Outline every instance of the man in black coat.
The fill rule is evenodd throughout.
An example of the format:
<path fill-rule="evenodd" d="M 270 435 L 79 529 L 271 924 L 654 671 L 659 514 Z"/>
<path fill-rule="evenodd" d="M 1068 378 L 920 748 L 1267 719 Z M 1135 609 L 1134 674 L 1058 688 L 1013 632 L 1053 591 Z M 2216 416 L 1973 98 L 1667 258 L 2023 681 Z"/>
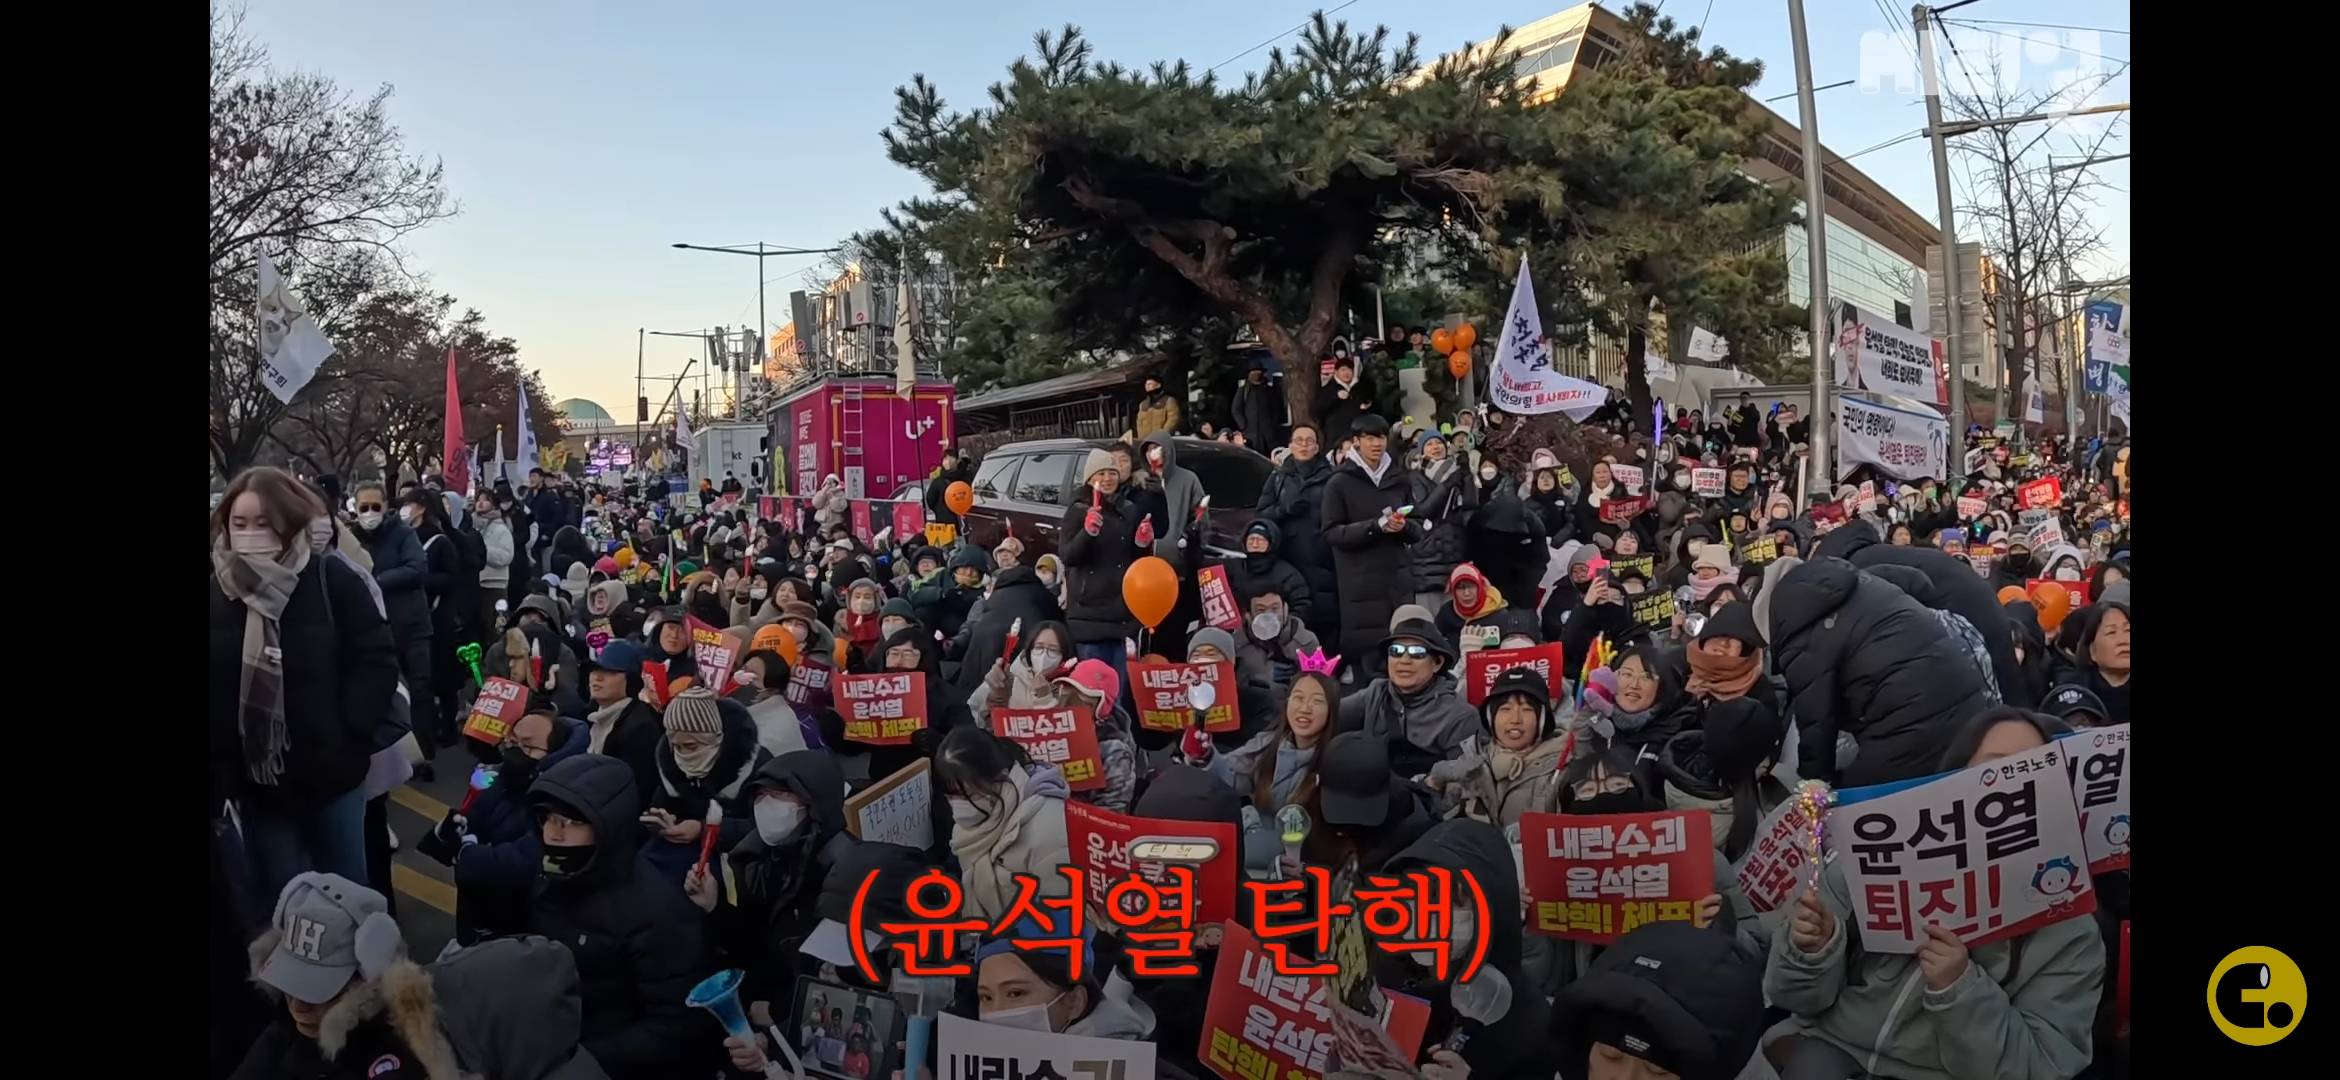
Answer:
<path fill-rule="evenodd" d="M 411 729 L 424 739 L 433 726 L 429 721 L 434 711 L 431 658 L 434 630 L 426 583 L 429 565 L 417 533 L 395 512 L 382 482 L 370 481 L 360 484 L 353 494 L 357 509 L 351 529 L 368 551 L 374 578 L 381 593 L 409 696 Z"/>
<path fill-rule="evenodd" d="M 946 496 L 949 486 L 956 482 L 972 482 L 972 465 L 954 448 L 944 452 L 940 470 L 927 484 L 924 498 L 925 512 L 929 522 L 960 526 L 962 517 L 948 506 Z"/>
<path fill-rule="evenodd" d="M 1754 603 L 1757 622 L 1789 686 L 1799 737 L 1797 771 L 1801 777 L 1854 787 L 1925 776 L 1938 770 L 1946 744 L 1960 723 L 1990 706 L 1982 673 L 1930 609 L 1898 587 L 1837 557 L 1804 562 L 1784 557 L 1768 567 Z M 1859 749 L 1853 763 L 1837 776 L 1836 747 L 1839 730 L 1852 734 Z"/>
<path fill-rule="evenodd" d="M 1252 447 L 1267 448 L 1281 444 L 1282 418 L 1287 411 L 1280 389 L 1268 379 L 1265 356 L 1254 356 L 1242 382 L 1234 393 L 1232 407 L 1233 421 Z"/>
<path fill-rule="evenodd" d="M 1332 547 L 1340 594 L 1339 655 L 1364 658 L 1388 632 L 1390 619 L 1399 605 L 1412 602 L 1415 590 L 1409 546 L 1427 533 L 1420 519 L 1395 515 L 1412 498 L 1408 474 L 1387 451 L 1388 422 L 1370 412 L 1358 419 L 1354 431 L 1356 450 L 1336 468 L 1326 488 L 1323 510 L 1324 535 Z"/>
<path fill-rule="evenodd" d="M 1009 630 L 1019 619 L 1027 639 L 1043 622 L 1064 621 L 1065 615 L 1051 589 L 1042 584 L 1034 568 L 1020 565 L 1001 571 L 994 579 L 991 593 L 984 603 L 982 617 L 973 623 L 966 652 L 961 659 L 957 684 L 952 691 L 955 701 L 967 700 L 1002 656 Z"/>
<path fill-rule="evenodd" d="M 2015 655 L 2009 625 L 1992 587 L 1965 562 L 1934 547 L 1885 545 L 1872 528 L 1847 526 L 1833 530 L 1815 547 L 1815 556 L 1843 558 L 1862 568 L 1884 565 L 1902 565 L 1923 572 L 1929 586 L 1912 595 L 1928 608 L 1960 615 L 1980 633 L 1989 650 L 1994 678 L 2004 703 L 2023 708 L 2035 707 Z"/>
<path fill-rule="evenodd" d="M 1323 533 L 1321 512 L 1332 471 L 1331 462 L 1324 456 L 1322 434 L 1314 424 L 1296 423 L 1288 442 L 1289 458 L 1267 479 L 1255 508 L 1258 517 L 1278 525 L 1284 542 L 1280 549 L 1284 561 L 1297 569 L 1306 580 L 1311 596 L 1310 610 L 1303 620 L 1321 639 L 1338 640 L 1339 589 L 1329 543 Z"/>
<path fill-rule="evenodd" d="M 1269 591 L 1281 598 L 1287 614 L 1302 624 L 1310 623 L 1315 603 L 1310 586 L 1301 570 L 1287 561 L 1282 533 L 1272 521 L 1258 517 L 1247 526 L 1241 543 L 1246 556 L 1224 562 L 1230 587 L 1239 608 L 1247 607 L 1253 597 Z"/>
<path fill-rule="evenodd" d="M 529 790 L 529 803 L 541 823 L 544 872 L 531 894 L 527 931 L 560 942 L 575 956 L 583 997 L 582 1044 L 615 1080 L 704 1074 L 719 1065 L 720 1042 L 713 1027 L 684 1001 L 691 989 L 711 969 L 705 954 L 701 915 L 669 879 L 662 878 L 642 855 L 642 805 L 629 768 L 617 759 L 591 753 L 564 760 L 541 773 Z"/>

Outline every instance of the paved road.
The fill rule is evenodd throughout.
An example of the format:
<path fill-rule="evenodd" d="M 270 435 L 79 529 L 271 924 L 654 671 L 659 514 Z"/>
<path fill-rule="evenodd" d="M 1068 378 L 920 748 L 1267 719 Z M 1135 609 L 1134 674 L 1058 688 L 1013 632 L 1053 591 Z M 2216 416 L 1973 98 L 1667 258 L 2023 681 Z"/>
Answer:
<path fill-rule="evenodd" d="M 436 759 L 438 779 L 427 783 L 417 780 L 391 792 L 388 812 L 389 824 L 401 841 L 393 860 L 392 875 L 396 893 L 397 916 L 412 955 L 423 960 L 437 956 L 454 935 L 455 892 L 450 869 L 415 851 L 414 841 L 429 831 L 463 796 L 471 762 L 461 749 L 440 750 Z"/>

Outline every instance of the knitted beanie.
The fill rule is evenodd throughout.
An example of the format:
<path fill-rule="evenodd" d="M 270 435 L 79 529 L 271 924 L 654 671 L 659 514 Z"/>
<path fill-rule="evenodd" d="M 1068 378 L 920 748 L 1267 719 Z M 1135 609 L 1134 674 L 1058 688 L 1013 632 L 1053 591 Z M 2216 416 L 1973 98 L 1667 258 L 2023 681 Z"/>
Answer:
<path fill-rule="evenodd" d="M 706 687 L 695 686 L 674 696 L 665 711 L 663 719 L 665 731 L 670 734 L 720 734 L 722 730 L 721 719 L 715 694 Z"/>

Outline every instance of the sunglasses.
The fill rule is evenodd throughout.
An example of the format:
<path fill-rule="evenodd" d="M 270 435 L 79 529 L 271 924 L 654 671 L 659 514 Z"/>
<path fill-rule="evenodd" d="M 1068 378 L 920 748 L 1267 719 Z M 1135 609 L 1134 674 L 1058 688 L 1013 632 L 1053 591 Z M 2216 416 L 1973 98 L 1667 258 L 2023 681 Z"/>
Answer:
<path fill-rule="evenodd" d="M 1423 659 L 1432 655 L 1432 651 L 1425 645 L 1420 644 L 1394 643 L 1388 646 L 1387 654 L 1391 658 Z"/>
<path fill-rule="evenodd" d="M 385 504 L 381 503 L 368 503 L 362 502 L 357 504 L 357 508 L 358 512 L 377 512 L 385 510 Z"/>

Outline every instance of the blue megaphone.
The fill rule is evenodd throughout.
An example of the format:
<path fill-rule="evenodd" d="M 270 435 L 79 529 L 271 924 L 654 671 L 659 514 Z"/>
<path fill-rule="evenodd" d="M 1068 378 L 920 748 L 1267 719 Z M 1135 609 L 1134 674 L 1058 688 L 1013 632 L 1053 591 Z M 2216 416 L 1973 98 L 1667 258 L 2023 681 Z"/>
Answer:
<path fill-rule="evenodd" d="M 753 1043 L 753 1031 L 737 997 L 737 991 L 744 974 L 742 969 L 731 969 L 712 975 L 695 986 L 686 997 L 686 1005 L 707 1009 L 732 1036 Z"/>

